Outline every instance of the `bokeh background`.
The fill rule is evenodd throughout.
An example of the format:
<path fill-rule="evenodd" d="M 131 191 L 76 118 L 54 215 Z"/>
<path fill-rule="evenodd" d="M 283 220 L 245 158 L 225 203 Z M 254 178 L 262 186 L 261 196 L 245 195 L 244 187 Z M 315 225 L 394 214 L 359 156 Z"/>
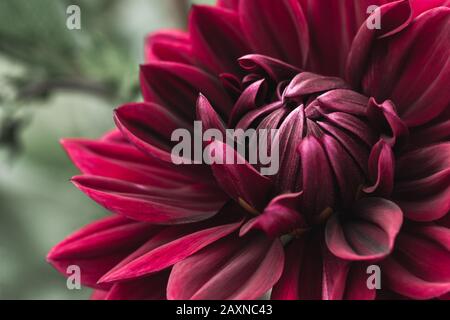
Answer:
<path fill-rule="evenodd" d="M 160 28 L 185 28 L 189 7 L 194 3 L 214 3 L 214 0 L 38 0 L 0 0 L 0 299 L 87 299 L 91 292 L 87 289 L 69 291 L 66 286 L 66 280 L 46 263 L 45 257 L 50 248 L 74 231 L 87 223 L 108 213 L 80 193 L 68 180 L 77 173 L 58 143 L 62 137 L 81 137 L 96 138 L 113 127 L 112 110 L 123 103 L 140 100 L 138 89 L 138 66 L 143 60 L 143 43 L 145 35 Z M 80 5 L 82 30 L 70 30 L 66 28 L 66 8 L 72 4 Z"/>

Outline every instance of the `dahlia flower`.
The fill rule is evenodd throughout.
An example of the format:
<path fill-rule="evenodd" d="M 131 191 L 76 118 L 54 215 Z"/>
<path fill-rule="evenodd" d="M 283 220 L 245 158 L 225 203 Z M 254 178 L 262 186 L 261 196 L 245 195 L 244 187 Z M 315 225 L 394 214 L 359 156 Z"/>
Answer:
<path fill-rule="evenodd" d="M 143 102 L 126 104 L 115 111 L 114 117 L 118 129 L 97 140 L 75 139 L 62 140 L 62 144 L 82 175 L 73 178 L 74 185 L 113 214 L 82 229 L 56 246 L 48 255 L 49 262 L 64 275 L 69 265 L 80 265 L 83 284 L 95 289 L 93 299 L 257 299 L 270 293 L 271 299 L 444 299 L 450 290 L 450 1 L 440 0 L 220 0 L 216 6 L 194 6 L 191 11 L 188 31 L 161 31 L 149 36 L 146 42 L 146 63 L 141 66 L 140 78 Z M 171 161 L 172 131 L 181 128 L 191 129 L 195 120 L 201 120 L 204 128 L 278 129 L 280 141 L 280 170 L 273 176 L 262 176 L 255 164 L 176 165 Z M 371 264 L 381 267 L 381 290 L 373 290 L 367 286 L 368 268 Z M 236 151 L 218 141 L 211 141 L 220 157 Z M 380 28 L 369 28 L 367 22 L 377 15 L 381 18 Z M 376 4 L 379 8 L 369 16 L 366 9 Z"/>

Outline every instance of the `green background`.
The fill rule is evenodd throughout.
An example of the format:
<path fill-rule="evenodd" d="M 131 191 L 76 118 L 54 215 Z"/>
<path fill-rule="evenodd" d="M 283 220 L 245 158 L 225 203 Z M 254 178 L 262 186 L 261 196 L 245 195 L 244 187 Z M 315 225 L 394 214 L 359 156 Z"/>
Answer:
<path fill-rule="evenodd" d="M 112 110 L 120 104 L 140 99 L 136 91 L 138 66 L 143 60 L 143 41 L 147 33 L 162 28 L 184 28 L 186 24 L 186 15 L 182 0 L 98 0 L 84 1 L 46 0 L 39 1 L 19 0 L 1 0 L 0 5 L 0 127 L 0 131 L 10 132 L 4 128 L 15 128 L 13 138 L 7 139 L 0 144 L 0 299 L 84 299 L 89 297 L 90 289 L 69 291 L 66 287 L 66 280 L 45 262 L 45 257 L 50 248 L 74 231 L 87 223 L 108 213 L 79 192 L 68 180 L 77 173 L 57 141 L 63 137 L 97 137 L 113 127 Z M 44 93 L 23 94 L 34 84 L 69 77 L 75 77 L 100 83 L 109 90 L 107 94 L 100 94 L 56 88 Z M 66 27 L 66 8 L 69 3 L 81 6 L 82 29 L 69 31 Z M 205 3 L 214 1 L 194 1 Z"/>

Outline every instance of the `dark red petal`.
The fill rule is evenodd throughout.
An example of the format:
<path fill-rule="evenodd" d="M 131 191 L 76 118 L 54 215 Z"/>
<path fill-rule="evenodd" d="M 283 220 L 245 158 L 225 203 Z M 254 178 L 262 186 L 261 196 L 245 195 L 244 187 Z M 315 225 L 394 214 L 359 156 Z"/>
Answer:
<path fill-rule="evenodd" d="M 450 58 L 448 54 L 449 50 L 450 24 L 450 8 L 440 7 L 425 12 L 414 20 L 409 27 L 394 37 L 387 39 L 376 46 L 363 81 L 364 92 L 380 101 L 391 99 L 397 107 L 398 113 L 403 121 L 410 127 L 423 125 L 439 116 L 448 106 L 450 102 L 450 93 L 447 87 L 450 80 Z"/>
<path fill-rule="evenodd" d="M 271 289 L 281 275 L 283 269 L 284 259 L 283 248 L 279 240 L 270 240 L 263 235 L 255 234 L 240 238 L 235 233 L 191 256 L 175 265 L 170 276 L 167 292 L 168 298 L 174 300 L 184 300 L 188 299 L 197 300 L 205 299 L 230 300 L 247 300 L 256 299 L 262 296 Z"/>
<path fill-rule="evenodd" d="M 357 116 L 365 116 L 367 111 L 368 98 L 354 91 L 346 89 L 335 89 L 337 90 L 332 90 L 320 95 L 317 99 L 320 105 L 320 107 L 328 112 L 342 112 L 351 114 Z"/>
<path fill-rule="evenodd" d="M 399 235 L 396 251 L 390 258 L 382 262 L 382 268 L 388 287 L 392 290 L 402 295 L 415 299 L 427 299 L 436 298 L 450 292 L 450 270 L 448 267 L 450 263 L 450 229 L 442 227 L 432 226 L 413 226 L 407 229 Z"/>
<path fill-rule="evenodd" d="M 299 211 L 302 193 L 297 194 L 287 194 L 276 197 L 266 208 L 261 215 L 251 220 L 245 225 L 242 227 L 240 235 L 245 235 L 250 231 L 256 229 L 263 230 L 268 236 L 273 237 L 281 236 L 288 233 L 292 232 L 296 229 L 306 227 L 306 223 Z"/>
<path fill-rule="evenodd" d="M 190 122 L 195 119 L 195 110 L 196 102 L 200 93 L 207 97 L 219 112 L 226 115 L 231 111 L 231 101 L 220 83 L 219 79 L 214 77 L 198 68 L 180 63 L 166 62 L 156 62 L 141 66 L 141 72 L 142 84 L 145 93 L 144 97 L 146 101 L 156 102 L 167 107 L 171 111 L 183 117 Z"/>
<path fill-rule="evenodd" d="M 162 272 L 152 275 L 146 278 L 124 282 L 114 284 L 108 294 L 106 295 L 105 300 L 166 300 L 166 289 L 170 271 L 162 271 Z"/>
<path fill-rule="evenodd" d="M 152 250 L 129 263 L 124 265 L 120 268 L 114 270 L 101 279 L 102 282 L 111 282 L 137 278 L 156 272 L 160 271 L 177 263 L 194 254 L 202 249 L 237 230 L 242 223 L 242 221 L 222 226 L 217 226 L 207 229 L 201 230 L 191 234 L 186 235 Z"/>
<path fill-rule="evenodd" d="M 202 177 L 199 175 L 190 176 L 189 170 L 182 170 L 171 163 L 163 162 L 148 156 L 138 150 L 133 146 L 129 144 L 112 142 L 77 139 L 66 139 L 61 142 L 66 151 L 76 166 L 85 174 L 117 179 L 140 184 L 153 185 L 157 185 L 163 187 L 176 187 L 197 181 Z"/>
<path fill-rule="evenodd" d="M 370 0 L 346 1 L 336 0 L 322 1 L 300 0 L 303 9 L 306 16 L 311 39 L 310 57 L 307 69 L 320 74 L 332 76 L 343 76 L 344 72 L 345 64 L 353 39 L 361 25 L 367 19 L 367 8 L 371 5 L 381 5 L 392 0 Z"/>
<path fill-rule="evenodd" d="M 309 37 L 308 26 L 302 9 L 297 0 L 279 0 L 275 2 L 271 0 L 246 0 L 240 2 L 239 13 L 241 22 L 243 29 L 252 45 L 254 52 L 266 55 L 284 61 L 301 68 L 305 66 L 309 48 Z"/>
<path fill-rule="evenodd" d="M 92 258 L 113 253 L 127 247 L 133 247 L 137 243 L 142 242 L 159 229 L 146 223 L 136 223 L 128 219 L 124 224 L 102 230 L 99 225 L 103 226 L 105 220 L 102 220 L 93 226 L 91 224 L 90 228 L 97 227 L 100 229 L 94 232 L 92 229 L 87 232 L 83 230 L 74 236 L 65 240 L 51 250 L 48 256 L 49 260 L 60 260 L 77 259 Z"/>
<path fill-rule="evenodd" d="M 414 16 L 417 16 L 424 12 L 436 7 L 443 6 L 450 7 L 450 1 L 448 0 L 429 0 L 425 1 L 421 0 L 410 0 L 412 8 L 413 8 Z"/>
<path fill-rule="evenodd" d="M 308 233 L 295 240 L 286 247 L 286 261 L 282 276 L 273 289 L 271 299 L 276 300 L 322 300 L 323 265 L 322 256 L 322 239 L 323 235 L 312 235 Z"/>
<path fill-rule="evenodd" d="M 346 286 L 345 293 L 343 298 L 346 300 L 374 300 L 377 296 L 377 289 L 368 289 L 367 282 L 369 275 L 367 271 L 368 264 L 362 263 L 357 263 L 353 262 L 348 272 L 348 276 L 346 280 Z"/>
<path fill-rule="evenodd" d="M 200 94 L 197 104 L 197 116 L 198 120 L 202 122 L 202 127 L 204 131 L 211 129 L 218 129 L 223 134 L 223 138 L 225 138 L 225 125 L 223 121 L 217 113 L 213 108 L 207 99 L 207 98 Z"/>
<path fill-rule="evenodd" d="M 317 123 L 320 128 L 334 137 L 352 157 L 355 161 L 361 171 L 367 174 L 367 165 L 369 157 L 370 151 L 369 147 L 359 139 L 355 138 L 345 130 L 338 128 L 333 124 L 328 123 L 326 120 L 318 120 Z"/>
<path fill-rule="evenodd" d="M 243 88 L 241 80 L 239 77 L 233 74 L 227 73 L 223 73 L 219 75 L 222 85 L 228 94 L 229 94 L 233 101 L 235 101 L 239 98 L 242 93 Z"/>
<path fill-rule="evenodd" d="M 349 207 L 355 200 L 355 196 L 357 193 L 358 189 L 364 181 L 364 177 L 361 170 L 359 170 L 358 165 L 337 139 L 330 135 L 324 135 L 322 139 L 324 148 L 327 154 L 329 163 L 330 163 L 338 189 L 340 203 L 345 207 Z"/>
<path fill-rule="evenodd" d="M 267 76 L 271 79 L 277 83 L 281 82 L 284 80 L 289 80 L 301 71 L 300 69 L 294 66 L 288 64 L 282 61 L 269 57 L 262 55 L 255 54 L 251 54 L 243 57 L 239 59 L 240 66 L 248 73 L 258 74 L 264 77 Z"/>
<path fill-rule="evenodd" d="M 107 273 L 100 279 L 100 283 L 114 282 L 126 279 L 136 279 L 154 271 L 147 271 L 138 269 L 147 267 L 141 264 L 142 260 L 152 259 L 152 256 L 157 256 L 162 252 L 167 252 L 167 249 L 181 249 L 177 254 L 171 257 L 177 259 L 185 254 L 190 254 L 197 251 L 208 242 L 200 243 L 200 247 L 198 246 L 199 242 L 189 245 L 185 248 L 180 248 L 180 244 L 186 244 L 186 241 L 197 239 L 209 241 L 215 237 L 210 235 L 210 230 L 226 231 L 227 227 L 240 221 L 242 223 L 241 219 L 245 216 L 245 212 L 236 204 L 230 202 L 213 218 L 202 222 L 189 224 L 166 227 L 154 235 L 146 242 Z M 157 265 L 159 261 L 155 261 L 156 264 L 151 267 L 161 268 L 161 264 Z M 219 239 L 222 236 L 218 235 Z"/>
<path fill-rule="evenodd" d="M 269 116 L 279 109 L 285 109 L 282 102 L 275 102 L 273 103 L 272 103 L 262 107 L 249 112 L 242 118 L 236 126 L 237 129 L 241 129 L 245 130 L 253 128 L 254 122 Z"/>
<path fill-rule="evenodd" d="M 393 191 L 394 183 L 394 179 L 395 163 L 394 154 L 391 148 L 384 140 L 380 140 L 373 148 L 369 160 L 369 174 L 371 185 L 364 188 L 364 192 L 382 197 L 389 197 Z"/>
<path fill-rule="evenodd" d="M 296 241 L 288 245 L 286 250 L 285 257 L 285 264 L 282 275 L 280 279 L 275 285 L 272 291 L 271 298 L 273 300 L 299 300 L 299 283 L 300 269 L 302 261 L 302 251 L 304 247 L 303 242 L 297 239 Z"/>
<path fill-rule="evenodd" d="M 128 264 L 138 259 L 148 253 L 156 249 L 169 243 L 185 236 L 211 226 L 208 219 L 208 222 L 204 222 L 182 225 L 170 226 L 165 228 L 161 228 L 161 231 L 153 235 L 150 239 L 129 255 L 113 268 L 109 272 L 105 273 L 99 281 L 99 283 L 106 283 L 109 275 L 114 273 Z"/>
<path fill-rule="evenodd" d="M 164 61 L 175 62 L 187 64 L 192 64 L 193 62 L 191 46 L 189 40 L 189 36 L 187 33 L 176 30 L 166 30 L 157 32 L 147 37 L 145 45 L 145 62 L 154 62 L 159 60 Z"/>
<path fill-rule="evenodd" d="M 450 292 L 440 297 L 439 296 L 439 300 L 450 300 Z"/>
<path fill-rule="evenodd" d="M 447 215 L 435 222 L 439 225 L 446 227 L 450 229 L 450 214 L 447 214 Z"/>
<path fill-rule="evenodd" d="M 240 0 L 218 0 L 217 5 L 224 8 L 237 11 L 238 9 Z"/>
<path fill-rule="evenodd" d="M 265 79 L 262 79 L 250 85 L 240 96 L 238 100 L 233 108 L 229 121 L 229 127 L 234 127 L 245 114 L 250 111 L 256 109 L 262 105 L 266 92 L 267 87 Z"/>
<path fill-rule="evenodd" d="M 403 214 L 400 208 L 392 202 L 379 198 L 364 198 L 357 203 L 353 209 L 353 216 L 344 218 L 333 216 L 328 222 L 326 228 L 326 243 L 331 252 L 338 257 L 347 260 L 354 260 L 359 261 L 379 259 L 385 257 L 391 253 L 393 249 L 396 237 L 399 232 L 403 222 Z"/>
<path fill-rule="evenodd" d="M 366 23 L 362 24 L 355 36 L 354 41 L 350 49 L 347 61 L 346 78 L 353 87 L 358 88 L 361 86 L 361 81 L 364 75 L 371 52 L 377 40 L 381 37 L 385 37 L 399 32 L 405 28 L 411 23 L 413 16 L 410 1 L 405 1 L 394 1 L 383 6 L 373 13 L 371 17 L 367 17 L 367 21 L 371 20 L 376 13 L 381 16 L 381 29 L 373 28 L 375 29 L 368 28 Z M 385 3 L 391 1 L 384 1 Z"/>
<path fill-rule="evenodd" d="M 302 155 L 298 152 L 298 148 L 305 134 L 305 122 L 304 107 L 300 106 L 288 114 L 279 127 L 273 143 L 279 150 L 272 147 L 270 152 L 274 155 L 277 151 L 280 157 L 279 162 L 279 171 L 275 178 L 276 180 L 276 191 L 279 193 L 294 192 L 298 192 L 301 185 L 301 178 L 300 173 L 302 169 L 300 159 Z M 281 109 L 279 113 L 272 113 L 277 116 L 275 121 L 278 122 L 278 119 L 284 116 L 286 111 Z M 277 128 L 279 125 L 271 124 L 272 128 Z M 267 119 L 271 119 L 269 116 Z"/>
<path fill-rule="evenodd" d="M 348 277 L 351 264 L 350 262 L 343 260 L 338 258 L 333 255 L 325 248 L 323 255 L 323 277 L 322 300 L 342 300 L 346 292 L 347 282 Z"/>
<path fill-rule="evenodd" d="M 344 129 L 352 133 L 363 142 L 368 146 L 372 147 L 378 140 L 378 136 L 375 135 L 374 132 L 367 123 L 357 117 L 350 114 L 345 113 L 341 112 L 335 112 L 324 115 L 326 121 L 332 125 L 336 127 Z"/>
<path fill-rule="evenodd" d="M 236 12 L 218 7 L 203 6 L 195 5 L 192 9 L 190 17 L 189 28 L 194 51 L 196 55 L 200 60 L 199 62 L 207 67 L 216 74 L 225 73 L 231 73 L 238 74 L 241 72 L 237 59 L 250 52 L 247 42 L 240 27 L 239 18 Z"/>
<path fill-rule="evenodd" d="M 350 300 L 371 300 L 375 298 L 376 291 L 368 289 L 366 284 L 368 276 L 366 272 L 367 268 L 367 264 L 346 261 L 336 257 L 328 251 L 327 247 L 323 243 L 323 233 L 317 233 L 315 234 L 307 233 L 287 245 L 286 254 L 286 261 L 283 274 L 278 283 L 274 286 L 271 298 L 277 300 L 341 300 L 345 299 Z"/>
<path fill-rule="evenodd" d="M 367 272 L 369 264 L 365 263 L 345 261 L 333 256 L 328 250 L 324 250 L 323 263 L 324 267 L 323 276 L 323 294 L 322 299 L 327 300 L 374 300 L 377 295 L 377 290 L 368 288 L 367 282 L 369 275 Z"/>
<path fill-rule="evenodd" d="M 210 185 L 200 184 L 192 184 L 182 187 L 169 189 L 165 188 L 145 186 L 113 179 L 89 176 L 83 176 L 72 179 L 75 185 L 95 201 L 107 209 L 124 216 L 135 220 L 151 222 L 155 224 L 175 224 L 199 221 L 209 218 L 215 215 L 225 202 L 226 198 L 222 192 Z"/>
<path fill-rule="evenodd" d="M 394 196 L 398 204 L 404 209 L 407 216 L 411 220 L 423 222 L 439 220 L 449 213 L 449 200 L 450 169 L 446 170 L 426 178 L 397 183 L 395 190 L 396 192 Z M 417 199 L 413 197 L 417 195 Z"/>
<path fill-rule="evenodd" d="M 285 90 L 283 96 L 288 99 L 294 98 L 327 91 L 339 89 L 349 89 L 349 85 L 346 84 L 341 78 L 333 77 L 322 76 L 312 73 L 307 72 L 303 72 L 294 77 Z"/>
<path fill-rule="evenodd" d="M 383 268 L 388 285 L 392 290 L 401 294 L 401 295 L 416 299 L 429 299 L 436 298 L 450 291 L 450 283 L 428 282 L 408 271 L 407 267 L 403 266 L 393 259 L 390 258 L 383 262 Z"/>
<path fill-rule="evenodd" d="M 425 146 L 446 141 L 450 141 L 450 107 L 447 112 L 440 115 L 433 121 L 421 127 L 416 127 L 411 131 L 410 140 L 414 145 L 419 146 Z"/>
<path fill-rule="evenodd" d="M 333 178 L 329 162 L 327 156 L 319 139 L 313 136 L 308 136 L 302 140 L 299 149 L 301 161 L 303 180 L 303 199 L 302 212 L 312 219 L 319 216 L 324 211 L 334 207 L 335 193 Z M 319 180 L 316 173 L 320 172 L 320 178 Z"/>
<path fill-rule="evenodd" d="M 208 146 L 209 154 L 216 159 L 220 159 L 220 163 L 213 163 L 211 167 L 219 185 L 230 197 L 237 201 L 248 205 L 257 210 L 262 210 L 267 202 L 267 197 L 271 187 L 271 181 L 262 175 L 239 155 L 236 151 L 226 144 L 219 141 L 215 141 Z M 233 160 L 228 162 L 231 164 L 226 164 L 228 159 Z"/>
<path fill-rule="evenodd" d="M 446 142 L 407 152 L 400 156 L 397 161 L 396 175 L 396 179 L 400 180 L 417 179 L 423 178 L 434 174 L 440 172 L 444 171 L 450 167 L 450 142 Z"/>
<path fill-rule="evenodd" d="M 171 162 L 171 147 L 173 144 L 171 137 L 174 130 L 181 128 L 191 129 L 191 125 L 169 111 L 168 109 L 156 104 L 142 103 L 131 103 L 123 106 L 116 110 L 115 115 L 115 120 L 118 127 L 126 138 L 144 152 L 152 156 L 167 162 Z"/>
<path fill-rule="evenodd" d="M 367 110 L 367 116 L 373 127 L 383 134 L 383 138 L 392 146 L 402 145 L 406 142 L 409 132 L 407 125 L 403 122 L 397 114 L 394 104 L 389 100 L 379 105 L 375 100 L 376 99 L 371 98 L 368 105 Z"/>
<path fill-rule="evenodd" d="M 431 221 L 440 219 L 450 212 L 450 143 L 442 143 L 406 153 L 397 160 L 396 171 L 396 183 L 393 196 L 396 202 L 400 205 L 406 216 L 410 219 L 417 221 Z"/>
<path fill-rule="evenodd" d="M 128 141 L 118 129 L 113 129 L 102 136 L 100 140 L 107 142 L 118 143 L 123 143 L 127 144 L 129 143 Z"/>
<path fill-rule="evenodd" d="M 90 297 L 90 300 L 97 301 L 105 300 L 109 292 L 109 291 L 102 290 L 98 289 L 94 289 Z"/>
<path fill-rule="evenodd" d="M 61 273 L 68 277 L 67 268 L 72 265 L 76 265 L 80 267 L 82 275 L 81 280 L 83 285 L 99 288 L 108 288 L 108 285 L 96 285 L 101 276 L 110 270 L 129 254 L 141 245 L 159 229 L 146 223 L 139 223 L 120 217 L 115 216 L 100 220 L 91 224 L 70 236 L 53 248 L 47 256 L 47 260 Z"/>

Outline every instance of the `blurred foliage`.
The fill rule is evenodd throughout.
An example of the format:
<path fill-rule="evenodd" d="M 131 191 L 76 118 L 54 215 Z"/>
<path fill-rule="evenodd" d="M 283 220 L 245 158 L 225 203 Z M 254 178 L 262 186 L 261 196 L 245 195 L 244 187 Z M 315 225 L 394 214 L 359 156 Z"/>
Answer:
<path fill-rule="evenodd" d="M 155 0 L 41 0 L 37 1 L 19 0 L 1 0 L 0 5 L 0 57 L 23 67 L 23 72 L 5 76 L 0 70 L 0 79 L 8 83 L 0 83 L 0 120 L 0 147 L 6 146 L 14 153 L 20 150 L 19 132 L 29 120 L 20 116 L 25 112 L 18 110 L 30 102 L 47 99 L 56 91 L 80 91 L 109 100 L 112 106 L 125 101 L 135 100 L 139 93 L 138 76 L 138 62 L 142 61 L 142 46 L 145 33 L 160 27 L 185 27 L 189 6 L 193 3 L 206 3 L 213 4 L 214 0 L 169 0 L 165 1 Z M 67 6 L 77 4 L 81 9 L 82 30 L 70 30 L 66 28 Z M 2 92 L 2 86 L 12 86 L 13 98 L 6 99 Z M 148 26 L 143 25 L 148 21 Z"/>
<path fill-rule="evenodd" d="M 62 90 L 71 91 L 79 91 L 99 96 L 110 101 L 113 107 L 120 101 L 134 100 L 138 93 L 136 53 L 131 50 L 131 40 L 121 30 L 121 25 L 117 20 L 118 7 L 124 1 L 114 0 L 79 0 L 75 1 L 65 0 L 42 0 L 38 1 L 16 0 L 1 0 L 0 5 L 0 55 L 9 61 L 23 67 L 23 72 L 12 75 L 0 75 L 3 80 L 2 86 L 12 86 L 12 97 L 6 99 L 0 88 L 0 108 L 6 109 L 0 115 L 0 146 L 6 146 L 15 151 L 19 150 L 18 133 L 27 121 L 18 117 L 19 108 L 34 101 L 47 99 L 56 91 Z M 77 4 L 81 7 L 82 30 L 70 30 L 66 28 L 67 8 L 70 4 Z"/>
<path fill-rule="evenodd" d="M 61 137 L 79 137 L 96 138 L 113 127 L 112 108 L 122 103 L 139 99 L 137 90 L 138 66 L 142 62 L 143 42 L 145 34 L 161 28 L 185 27 L 188 0 L 33 0 L 0 0 L 0 299 L 76 299 L 87 298 L 90 293 L 88 289 L 67 291 L 65 279 L 46 263 L 45 256 L 52 246 L 77 229 L 96 218 L 109 214 L 80 193 L 69 182 L 70 177 L 78 173 L 60 147 L 58 142 Z M 66 27 L 66 9 L 69 4 L 78 4 L 81 9 L 82 29 L 69 31 Z M 213 3 L 214 0 L 197 0 L 196 3 Z"/>
<path fill-rule="evenodd" d="M 12 60 L 22 64 L 26 67 L 26 72 L 19 77 L 11 79 L 18 88 L 18 99 L 28 99 L 45 98 L 59 87 L 77 90 L 89 90 L 93 93 L 103 95 L 111 99 L 126 98 L 136 87 L 136 83 L 129 83 L 129 78 L 125 77 L 133 63 L 132 55 L 128 52 L 129 42 L 119 31 L 120 26 L 115 23 L 114 15 L 118 0 L 98 0 L 94 1 L 82 0 L 75 1 L 63 0 L 41 0 L 37 2 L 21 0 L 1 0 L 0 5 L 0 53 Z M 82 30 L 70 30 L 66 28 L 66 10 L 69 4 L 78 4 L 82 9 Z M 125 80 L 127 85 L 124 90 L 118 90 L 124 87 Z"/>

